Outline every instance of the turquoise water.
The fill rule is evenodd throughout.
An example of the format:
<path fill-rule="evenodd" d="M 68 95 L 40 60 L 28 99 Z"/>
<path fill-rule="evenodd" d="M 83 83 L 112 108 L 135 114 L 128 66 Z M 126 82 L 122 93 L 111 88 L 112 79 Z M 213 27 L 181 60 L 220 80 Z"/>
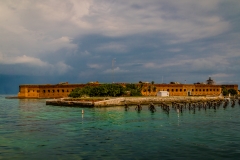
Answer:
<path fill-rule="evenodd" d="M 215 111 L 212 109 L 196 111 L 195 114 L 191 111 L 186 110 L 181 114 L 171 109 L 169 116 L 157 107 L 157 112 L 153 113 L 148 111 L 147 106 L 143 106 L 143 110 L 139 113 L 134 110 L 131 106 L 129 111 L 125 111 L 123 107 L 95 108 L 66 107 L 52 106 L 45 106 L 45 100 L 23 99 L 5 99 L 5 95 L 0 95 L 0 159 L 194 159 L 238 159 L 240 155 L 240 106 L 236 103 L 234 108 L 229 106 L 225 109 L 221 107 Z M 84 110 L 84 115 L 81 114 L 83 108 Z"/>

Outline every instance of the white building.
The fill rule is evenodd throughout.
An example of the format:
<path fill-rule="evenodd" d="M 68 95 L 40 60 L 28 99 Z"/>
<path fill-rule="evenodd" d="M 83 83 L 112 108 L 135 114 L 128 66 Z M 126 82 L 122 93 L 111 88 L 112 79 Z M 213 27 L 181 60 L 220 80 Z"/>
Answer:
<path fill-rule="evenodd" d="M 169 96 L 169 92 L 167 91 L 159 91 L 157 94 L 157 96 L 164 97 L 168 97 Z"/>

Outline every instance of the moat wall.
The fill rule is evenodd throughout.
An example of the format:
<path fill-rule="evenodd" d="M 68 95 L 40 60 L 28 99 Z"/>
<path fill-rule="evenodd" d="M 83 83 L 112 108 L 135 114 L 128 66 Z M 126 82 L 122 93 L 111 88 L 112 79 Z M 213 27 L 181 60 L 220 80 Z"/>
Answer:
<path fill-rule="evenodd" d="M 48 105 L 67 106 L 73 106 L 92 107 L 102 107 L 119 106 L 123 106 L 126 104 L 130 105 L 145 104 L 147 105 L 151 103 L 158 104 L 162 103 L 181 102 L 200 102 L 211 101 L 222 100 L 225 98 L 221 97 L 182 97 L 178 96 L 176 97 L 128 97 L 112 98 L 107 100 L 95 101 L 87 101 L 71 100 L 71 102 L 68 98 L 64 99 L 64 98 L 59 99 L 47 100 L 46 103 Z"/>

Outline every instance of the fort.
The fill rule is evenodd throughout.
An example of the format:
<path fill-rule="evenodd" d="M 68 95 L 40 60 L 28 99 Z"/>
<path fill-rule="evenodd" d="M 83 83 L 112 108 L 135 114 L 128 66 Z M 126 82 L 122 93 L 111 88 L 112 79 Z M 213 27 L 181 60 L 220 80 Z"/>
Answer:
<path fill-rule="evenodd" d="M 145 82 L 141 82 L 137 83 L 136 84 L 142 88 L 142 92 L 141 90 L 143 96 L 156 96 L 158 91 L 167 91 L 169 92 L 169 96 L 217 96 L 221 94 L 222 92 L 222 88 L 224 87 L 227 89 L 234 89 L 238 92 L 238 85 L 236 84 L 228 84 L 218 85 L 210 78 L 205 82 L 207 82 L 206 84 L 202 83 L 188 84 L 181 84 L 177 82 L 172 82 L 169 84 L 157 84 Z M 39 84 L 34 85 L 32 84 L 27 85 L 29 84 L 20 85 L 19 88 L 18 98 L 59 98 L 68 97 L 71 91 L 72 91 L 76 88 L 82 88 L 87 85 L 97 86 L 102 84 L 97 82 L 93 82 L 86 84 L 70 84 L 67 82 L 64 83 L 54 84 L 43 84 L 39 85 Z M 124 86 L 128 83 L 116 83 Z"/>

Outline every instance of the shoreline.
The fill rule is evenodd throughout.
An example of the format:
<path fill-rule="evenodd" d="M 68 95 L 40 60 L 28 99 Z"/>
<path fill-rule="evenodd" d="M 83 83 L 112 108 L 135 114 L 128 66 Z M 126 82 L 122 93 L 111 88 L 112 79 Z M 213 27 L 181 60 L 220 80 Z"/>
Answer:
<path fill-rule="evenodd" d="M 75 98 L 77 99 L 69 98 L 64 98 L 56 99 L 46 100 L 46 105 L 61 106 L 70 106 L 89 107 L 105 107 L 116 106 L 135 105 L 141 104 L 143 105 L 147 105 L 151 103 L 155 104 L 168 103 L 174 103 L 172 102 L 179 103 L 189 103 L 202 102 L 217 101 L 224 100 L 224 97 L 214 96 L 216 97 L 208 97 L 204 96 L 198 97 L 183 96 L 169 97 L 158 97 L 154 96 L 156 97 L 128 97 L 110 98 L 106 98 L 102 97 L 102 99 L 98 98 L 95 98 L 99 100 L 95 100 L 92 98 L 81 99 Z"/>

